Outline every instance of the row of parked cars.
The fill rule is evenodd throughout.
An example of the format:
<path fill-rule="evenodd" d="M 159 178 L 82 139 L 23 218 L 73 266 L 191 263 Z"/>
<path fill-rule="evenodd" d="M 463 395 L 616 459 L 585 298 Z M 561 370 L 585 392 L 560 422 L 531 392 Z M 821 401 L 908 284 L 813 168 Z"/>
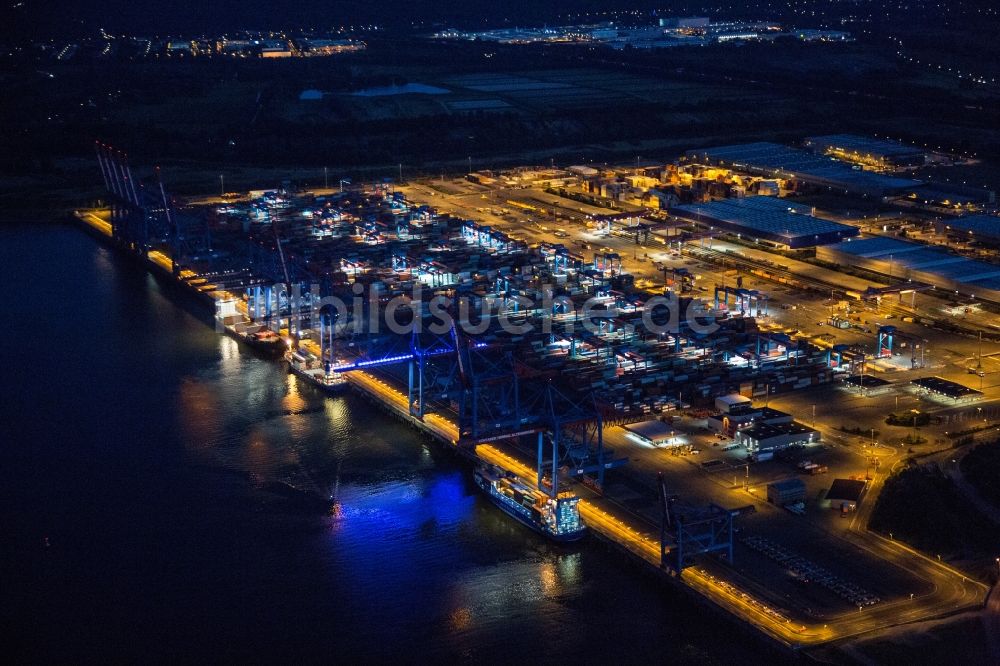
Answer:
<path fill-rule="evenodd" d="M 726 590 L 731 594 L 738 597 L 748 604 L 777 621 L 783 623 L 790 622 L 786 617 L 776 610 L 764 604 L 750 595 L 741 591 L 736 587 L 727 581 L 718 578 L 706 572 L 699 570 L 699 573 L 705 576 L 718 586 Z"/>
<path fill-rule="evenodd" d="M 797 554 L 792 552 L 773 542 L 763 537 L 757 536 L 747 536 L 742 540 L 745 545 L 786 567 L 794 575 L 805 582 L 816 582 L 856 606 L 861 607 L 872 606 L 880 602 L 879 598 L 861 587 L 845 581 L 818 565 Z"/>

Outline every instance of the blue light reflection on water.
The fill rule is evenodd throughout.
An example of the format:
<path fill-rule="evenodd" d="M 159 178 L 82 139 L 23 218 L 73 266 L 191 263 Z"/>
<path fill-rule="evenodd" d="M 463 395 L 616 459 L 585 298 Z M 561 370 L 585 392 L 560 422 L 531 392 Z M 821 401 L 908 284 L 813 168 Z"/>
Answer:
<path fill-rule="evenodd" d="M 0 446 L 0 517 L 9 556 L 0 563 L 5 588 L 0 619 L 22 640 L 10 653 L 34 659 L 197 659 L 208 653 L 230 660 L 293 659 L 493 662 L 513 658 L 617 662 L 649 657 L 674 662 L 753 661 L 755 646 L 630 568 L 623 559 L 591 544 L 567 550 L 551 545 L 505 515 L 475 490 L 468 467 L 356 396 L 324 397 L 274 363 L 256 357 L 215 332 L 208 313 L 69 226 L 0 227 L 0 279 L 28 290 L 7 302 L 7 335 L 1 398 L 13 436 Z M 269 488 L 276 481 L 290 484 L 310 497 L 335 497 L 340 514 L 330 515 Z"/>

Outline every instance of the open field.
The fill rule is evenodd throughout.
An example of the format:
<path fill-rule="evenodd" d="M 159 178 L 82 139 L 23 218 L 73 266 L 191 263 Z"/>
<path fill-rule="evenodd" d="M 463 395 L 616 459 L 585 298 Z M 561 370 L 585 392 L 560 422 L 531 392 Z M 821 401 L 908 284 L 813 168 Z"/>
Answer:
<path fill-rule="evenodd" d="M 673 50 L 668 53 L 590 52 L 571 47 L 552 49 L 493 47 L 486 58 L 481 46 L 472 43 L 440 45 L 417 39 L 373 40 L 368 51 L 327 62 L 284 62 L 114 63 L 105 71 L 72 63 L 49 67 L 52 79 L 33 68 L 5 72 L 4 80 L 22 103 L 5 111 L 4 121 L 25 128 L 0 139 L 0 168 L 50 179 L 67 157 L 89 159 L 95 138 L 127 150 L 134 164 L 177 164 L 179 170 L 231 171 L 233 185 L 258 186 L 237 174 L 254 167 L 319 184 L 308 168 L 364 177 L 393 177 L 402 163 L 407 177 L 467 169 L 511 165 L 647 159 L 671 160 L 686 149 L 752 140 L 793 141 L 812 134 L 839 131 L 875 132 L 976 150 L 983 158 L 1000 152 L 996 113 L 988 91 L 964 101 L 932 88 L 915 96 L 897 85 L 900 65 L 874 45 L 862 43 L 815 48 L 783 44 Z M 439 87 L 446 93 L 357 96 L 356 91 L 409 84 Z M 299 100 L 300 93 L 310 88 L 325 93 L 320 100 Z M 175 175 L 184 193 L 201 179 Z M 968 178 L 990 180 L 992 172 L 972 171 Z M 208 178 L 199 191 L 210 194 L 215 188 Z"/>

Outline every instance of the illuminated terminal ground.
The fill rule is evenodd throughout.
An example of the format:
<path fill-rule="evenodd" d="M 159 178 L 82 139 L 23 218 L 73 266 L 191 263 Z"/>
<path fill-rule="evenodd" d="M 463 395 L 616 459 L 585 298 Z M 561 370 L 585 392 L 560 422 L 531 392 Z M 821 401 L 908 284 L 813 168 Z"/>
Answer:
<path fill-rule="evenodd" d="M 853 41 L 852 35 L 845 31 L 814 28 L 793 28 L 770 21 L 731 21 L 713 22 L 709 17 L 662 17 L 657 24 L 628 25 L 611 22 L 582 25 L 501 28 L 478 31 L 467 31 L 450 28 L 434 33 L 430 38 L 442 40 L 476 40 L 516 45 L 543 43 L 591 43 L 613 48 L 655 49 L 685 46 L 699 46 L 737 42 L 772 41 L 780 38 L 795 39 L 806 42 L 836 42 Z"/>
<path fill-rule="evenodd" d="M 972 215 L 955 219 L 948 219 L 940 224 L 943 230 L 963 233 L 975 239 L 991 243 L 1000 243 L 1000 216 L 985 215 Z"/>
<path fill-rule="evenodd" d="M 922 166 L 926 159 L 926 151 L 895 141 L 848 134 L 838 134 L 805 138 L 804 144 L 815 152 L 821 154 L 830 154 L 867 165 L 881 167 Z"/>
<path fill-rule="evenodd" d="M 501 201 L 520 210 L 515 215 L 486 209 L 489 185 L 460 178 L 397 190 L 387 184 L 311 191 L 273 190 L 192 205 L 170 218 L 190 243 L 180 244 L 155 196 L 139 196 L 123 186 L 124 160 L 117 152 L 98 144 L 98 162 L 114 205 L 107 211 L 81 211 L 80 218 L 104 238 L 190 288 L 214 291 L 218 316 L 228 333 L 269 355 L 274 350 L 231 322 L 268 330 L 291 359 L 310 358 L 317 374 L 294 374 L 326 391 L 323 376 L 367 397 L 464 458 L 501 467 L 534 493 L 576 493 L 580 516 L 593 535 L 616 545 L 785 645 L 802 648 L 900 623 L 900 601 L 910 621 L 981 605 L 987 589 L 963 574 L 865 531 L 871 506 L 902 448 L 881 445 L 863 453 L 837 424 L 853 425 L 860 400 L 885 408 L 899 397 L 907 409 L 917 400 L 957 407 L 938 383 L 903 395 L 853 394 L 834 385 L 838 377 L 867 370 L 904 373 L 891 386 L 910 386 L 917 369 L 891 370 L 894 338 L 920 349 L 920 368 L 927 336 L 945 343 L 916 316 L 898 317 L 899 326 L 880 326 L 873 346 L 876 310 L 845 290 L 865 291 L 870 282 L 783 256 L 781 281 L 748 272 L 734 276 L 711 258 L 725 250 L 650 244 L 638 249 L 639 240 L 600 230 L 598 221 L 567 216 L 551 231 L 548 210 L 574 212 L 552 193 L 507 185 Z M 752 196 L 670 209 L 706 225 L 785 246 L 813 246 L 821 235 L 858 234 L 857 229 L 813 216 L 811 208 L 772 197 Z M 369 315 L 395 302 L 410 303 L 412 321 L 432 322 L 414 296 L 462 293 L 473 306 L 510 314 L 528 330 L 507 331 L 498 318 L 477 331 L 466 330 L 460 308 L 448 331 L 373 332 L 363 307 L 338 314 L 318 306 L 328 296 L 349 300 L 369 288 Z M 664 332 L 652 297 L 666 291 L 712 320 L 713 330 L 703 334 L 689 319 Z M 883 464 L 865 481 L 864 504 L 836 515 L 816 497 L 837 498 L 835 479 L 859 478 L 874 457 Z M 771 553 L 788 552 L 828 577 L 805 593 Z M 767 484 L 799 474 L 804 506 L 770 505 L 763 496 Z M 773 315 L 746 304 L 767 299 L 768 280 L 781 285 Z M 797 285 L 802 275 L 823 280 L 822 298 Z M 586 306 L 595 306 L 611 315 L 587 328 Z M 965 359 L 958 368 L 932 371 L 957 380 L 966 374 Z M 825 325 L 835 307 L 849 326 Z M 664 509 L 645 490 L 657 483 Z M 777 256 L 743 244 L 747 256 Z M 826 300 L 836 290 L 859 302 Z M 687 283 L 669 278 L 683 271 L 693 275 Z M 947 346 L 969 349 L 957 336 Z M 560 300 L 546 301 L 547 284 Z M 696 220 L 710 210 L 714 221 Z M 865 376 L 865 389 L 879 381 Z"/>
<path fill-rule="evenodd" d="M 956 401 L 961 400 L 973 400 L 983 396 L 982 392 L 939 377 L 926 377 L 913 380 L 912 384 L 931 393 L 946 397 Z"/>
<path fill-rule="evenodd" d="M 806 183 L 851 193 L 881 198 L 889 196 L 902 195 L 914 190 L 923 184 L 919 181 L 856 170 L 846 164 L 802 150 L 768 142 L 751 143 L 693 150 L 687 152 L 686 156 L 689 160 L 748 171 L 757 175 L 787 179 L 796 179 Z"/>
<path fill-rule="evenodd" d="M 834 263 L 856 266 L 892 277 L 906 279 L 953 291 L 959 294 L 1000 302 L 1000 265 L 975 260 L 951 253 L 947 249 L 885 237 L 873 237 L 860 240 L 848 241 L 817 249 L 817 258 Z"/>
<path fill-rule="evenodd" d="M 793 248 L 807 247 L 839 242 L 859 234 L 858 228 L 812 216 L 811 208 L 772 197 L 759 196 L 715 201 L 677 206 L 671 209 L 672 214 L 710 227 L 716 227 L 757 240 L 762 240 Z"/>

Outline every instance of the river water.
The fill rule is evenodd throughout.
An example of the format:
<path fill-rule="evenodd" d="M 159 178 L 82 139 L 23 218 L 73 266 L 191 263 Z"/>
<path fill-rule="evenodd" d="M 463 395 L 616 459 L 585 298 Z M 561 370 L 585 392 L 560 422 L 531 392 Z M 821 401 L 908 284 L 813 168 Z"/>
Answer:
<path fill-rule="evenodd" d="M 502 514 L 475 490 L 467 465 L 355 395 L 328 398 L 299 383 L 276 362 L 262 360 L 214 330 L 210 311 L 68 224 L 0 226 L 0 272 L 5 290 L 2 399 L 5 437 L 0 448 L 0 519 L 4 536 L 2 617 L 11 654 L 25 659 L 199 661 L 287 659 L 332 662 L 562 662 L 757 663 L 774 658 L 733 625 L 706 612 L 592 540 L 568 549 L 551 545 Z M 296 496 L 273 491 L 276 481 L 337 500 L 329 515 Z"/>

